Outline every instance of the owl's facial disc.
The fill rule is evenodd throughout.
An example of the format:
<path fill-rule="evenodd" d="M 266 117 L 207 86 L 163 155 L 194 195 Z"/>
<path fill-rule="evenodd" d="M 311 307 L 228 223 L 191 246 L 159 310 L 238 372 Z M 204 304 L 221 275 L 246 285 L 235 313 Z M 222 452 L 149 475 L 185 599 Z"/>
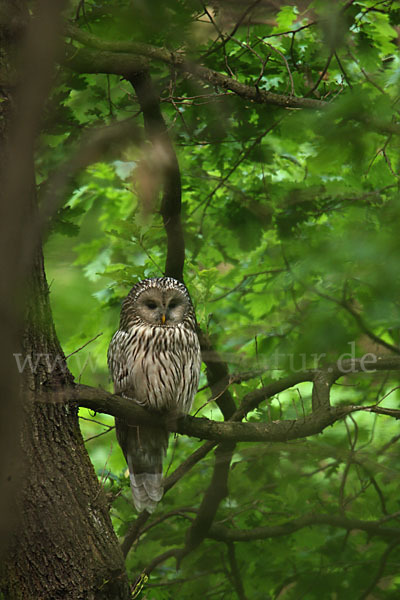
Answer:
<path fill-rule="evenodd" d="M 182 321 L 188 307 L 188 302 L 184 295 L 178 290 L 162 290 L 154 288 L 147 290 L 141 294 L 137 301 L 137 311 L 140 317 L 149 324 L 157 325 L 174 326 Z"/>

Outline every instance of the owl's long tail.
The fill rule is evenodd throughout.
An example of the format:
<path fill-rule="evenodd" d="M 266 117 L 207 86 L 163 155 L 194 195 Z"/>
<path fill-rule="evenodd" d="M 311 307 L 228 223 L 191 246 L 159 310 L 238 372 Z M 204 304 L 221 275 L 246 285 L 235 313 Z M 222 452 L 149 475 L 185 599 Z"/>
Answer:
<path fill-rule="evenodd" d="M 168 445 L 168 432 L 164 429 L 159 427 L 137 426 L 130 427 L 116 418 L 116 427 L 117 437 L 125 456 L 129 468 L 131 489 L 135 506 L 138 512 L 145 510 L 152 514 L 163 495 L 162 470 L 163 461 Z"/>

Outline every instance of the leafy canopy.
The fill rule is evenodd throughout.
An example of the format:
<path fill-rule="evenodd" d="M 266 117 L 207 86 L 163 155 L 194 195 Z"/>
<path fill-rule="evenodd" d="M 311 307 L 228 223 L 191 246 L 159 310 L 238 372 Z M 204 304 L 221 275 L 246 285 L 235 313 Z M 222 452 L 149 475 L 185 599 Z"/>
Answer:
<path fill-rule="evenodd" d="M 106 42 L 135 41 L 186 54 L 188 59 L 258 90 L 326 102 L 324 109 L 284 108 L 265 102 L 258 103 L 164 63 L 150 60 L 149 67 L 181 168 L 186 249 L 185 280 L 193 297 L 200 327 L 208 332 L 233 373 L 256 370 L 263 373 L 230 388 L 236 401 L 270 381 L 307 368 L 315 368 L 346 355 L 383 354 L 399 344 L 399 136 L 398 121 L 400 62 L 398 52 L 400 1 L 305 2 L 281 4 L 279 10 L 248 4 L 218 3 L 217 11 L 189 1 L 137 3 L 111 1 L 75 3 L 70 16 L 77 14 L 77 26 Z M 67 355 L 102 332 L 102 336 L 69 359 L 72 372 L 84 382 L 107 387 L 106 348 L 118 322 L 120 301 L 138 279 L 163 274 L 167 241 L 159 211 L 157 157 L 149 145 L 132 143 L 77 175 L 47 243 L 47 261 L 56 325 Z M 395 528 L 398 508 L 398 427 L 393 419 L 364 413 L 337 424 L 319 436 L 278 444 L 238 444 L 231 467 L 228 498 L 219 506 L 216 521 L 237 529 L 272 527 L 306 515 L 319 514 L 382 522 Z M 246 597 L 286 599 L 361 598 L 370 584 L 373 598 L 397 598 L 399 548 L 386 538 L 318 523 L 277 537 L 236 543 L 236 556 Z M 143 121 L 132 88 L 122 76 L 103 73 L 78 73 L 63 65 L 60 69 L 52 104 L 58 108 L 49 115 L 38 156 L 39 183 L 71 153 L 82 129 L 127 118 Z M 154 572 L 142 598 L 212 598 L 237 598 L 232 564 L 224 544 L 209 538 L 182 563 L 179 575 L 170 561 Z M 193 517 L 210 479 L 213 461 L 208 455 L 164 498 L 155 519 L 173 510 L 176 514 L 148 530 L 126 563 L 133 579 L 159 553 L 182 542 L 189 518 Z M 123 536 L 135 518 L 122 456 L 112 432 L 88 442 L 88 451 L 113 500 L 112 512 L 118 534 Z M 332 391 L 333 404 L 372 405 L 396 387 L 397 378 L 385 372 L 347 376 Z M 252 422 L 297 418 L 311 407 L 311 386 L 306 382 L 273 397 L 248 416 Z M 180 438 L 171 441 L 167 462 L 170 472 L 200 445 L 196 439 Z M 206 387 L 195 397 L 197 415 L 221 419 Z M 105 429 L 82 419 L 85 437 L 96 435 Z M 397 407 L 398 393 L 394 390 L 384 401 L 386 407 Z"/>

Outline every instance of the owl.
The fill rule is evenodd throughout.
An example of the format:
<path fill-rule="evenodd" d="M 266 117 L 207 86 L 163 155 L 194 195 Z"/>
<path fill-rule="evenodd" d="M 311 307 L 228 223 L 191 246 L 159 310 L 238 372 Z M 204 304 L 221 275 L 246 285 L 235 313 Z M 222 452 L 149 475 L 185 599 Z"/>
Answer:
<path fill-rule="evenodd" d="M 200 347 L 196 331 L 195 314 L 188 291 L 184 284 L 170 277 L 143 279 L 132 288 L 122 305 L 119 328 L 112 338 L 108 351 L 108 364 L 114 384 L 115 393 L 122 395 L 155 414 L 183 415 L 189 413 L 198 385 L 201 361 Z M 135 506 L 138 511 L 146 510 L 152 513 L 163 495 L 162 466 L 168 443 L 168 432 L 160 426 L 136 425 L 127 424 L 121 419 L 115 419 L 116 434 L 129 468 L 131 489 Z"/>

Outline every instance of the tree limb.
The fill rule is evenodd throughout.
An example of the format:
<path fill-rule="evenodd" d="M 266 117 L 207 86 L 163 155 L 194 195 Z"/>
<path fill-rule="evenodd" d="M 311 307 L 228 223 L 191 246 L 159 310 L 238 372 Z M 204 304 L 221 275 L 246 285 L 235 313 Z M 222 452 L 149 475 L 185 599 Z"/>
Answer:
<path fill-rule="evenodd" d="M 163 416 L 151 414 L 127 399 L 112 394 L 100 389 L 82 385 L 67 387 L 55 392 L 55 396 L 61 401 L 76 401 L 81 406 L 121 418 L 132 424 L 154 424 L 157 420 L 171 431 L 195 437 L 217 441 L 285 441 L 309 436 L 318 433 L 336 421 L 353 412 L 360 411 L 377 412 L 374 407 L 353 406 L 353 405 L 334 407 L 325 404 L 314 406 L 312 414 L 293 420 L 283 420 L 270 423 L 242 423 L 238 422 L 252 409 L 265 399 L 302 381 L 312 381 L 315 375 L 323 385 L 330 385 L 340 377 L 352 373 L 369 373 L 378 370 L 400 370 L 400 357 L 377 357 L 371 369 L 366 369 L 365 359 L 347 359 L 334 364 L 322 370 L 302 372 L 254 391 L 245 396 L 242 406 L 226 422 L 220 422 L 187 416 L 172 422 Z M 388 409 L 380 409 L 380 413 Z"/>
<path fill-rule="evenodd" d="M 247 530 L 232 529 L 218 524 L 211 526 L 207 536 L 218 541 L 231 542 L 258 540 L 282 536 L 286 536 L 300 529 L 317 525 L 326 525 L 337 528 L 342 528 L 348 530 L 360 530 L 365 532 L 370 536 L 375 536 L 387 539 L 398 539 L 400 542 L 400 529 L 385 527 L 380 524 L 380 521 L 367 521 L 349 518 L 337 515 L 319 514 L 308 514 L 275 526 L 258 527 L 253 529 Z"/>
<path fill-rule="evenodd" d="M 212 476 L 211 481 L 204 495 L 197 515 L 193 523 L 187 533 L 185 547 L 181 551 L 178 558 L 179 562 L 199 545 L 207 535 L 219 506 L 221 502 L 228 494 L 228 480 L 231 460 L 235 447 L 235 443 L 229 442 L 218 445 L 215 453 L 215 463 Z"/>
<path fill-rule="evenodd" d="M 163 191 L 161 210 L 164 226 L 167 236 L 167 254 L 165 268 L 165 275 L 183 282 L 183 272 L 185 252 L 184 240 L 181 219 L 181 178 L 178 160 L 169 136 L 165 122 L 160 109 L 159 96 L 152 84 L 149 72 L 145 70 L 140 72 L 133 72 L 125 77 L 135 90 L 143 114 L 146 133 L 153 146 L 159 149 L 160 165 L 162 175 Z"/>
<path fill-rule="evenodd" d="M 90 47 L 78 48 L 70 45 L 66 47 L 64 65 L 80 73 L 99 73 L 114 74 L 124 76 L 129 73 L 138 72 L 148 68 L 148 60 L 155 60 L 169 65 L 174 68 L 191 75 L 209 84 L 232 92 L 247 100 L 262 104 L 266 104 L 295 109 L 311 109 L 320 110 L 331 106 L 328 102 L 310 98 L 287 96 L 259 89 L 258 87 L 242 83 L 218 72 L 203 66 L 187 62 L 181 52 L 173 52 L 147 44 L 132 42 L 112 42 L 101 39 L 72 25 L 67 25 L 66 33 L 79 42 Z M 368 126 L 383 134 L 389 134 L 400 135 L 400 124 L 386 121 L 385 119 L 368 120 Z M 364 117 L 359 115 L 360 122 L 364 122 Z"/>
<path fill-rule="evenodd" d="M 386 341 L 378 336 L 371 330 L 370 330 L 359 312 L 354 309 L 350 302 L 346 299 L 339 300 L 329 295 L 322 292 L 315 288 L 312 290 L 319 296 L 330 301 L 339 306 L 345 309 L 353 318 L 359 327 L 361 331 L 375 343 L 386 348 L 392 352 L 400 355 L 400 348 Z"/>
<path fill-rule="evenodd" d="M 133 42 L 118 42 L 103 40 L 70 24 L 66 26 L 66 33 L 75 40 L 85 45 L 98 50 L 97 55 L 91 50 L 91 55 L 94 59 L 99 72 L 109 72 L 124 75 L 138 71 L 137 56 L 161 62 L 181 71 L 192 75 L 206 83 L 231 91 L 244 98 L 262 104 L 269 104 L 287 108 L 297 108 L 320 109 L 326 107 L 328 103 L 315 99 L 295 97 L 291 95 L 287 96 L 259 89 L 258 87 L 245 84 L 209 68 L 189 62 L 183 53 L 170 51 L 164 48 L 159 48 L 148 44 Z M 79 49 L 67 59 L 66 64 L 81 72 L 94 72 L 93 70 L 87 71 L 82 70 L 86 68 L 93 69 L 95 66 L 90 67 L 90 54 L 85 50 Z M 131 64 L 129 65 L 129 56 L 131 56 Z M 104 66 L 100 63 L 104 60 Z M 111 71 L 105 71 L 109 67 Z"/>
<path fill-rule="evenodd" d="M 239 600 L 247 600 L 245 593 L 243 584 L 238 563 L 236 557 L 235 546 L 233 542 L 229 542 L 227 545 L 227 550 L 228 558 L 230 566 L 231 574 L 237 595 L 238 595 Z"/>
<path fill-rule="evenodd" d="M 106 50 L 96 50 L 92 48 L 78 48 L 67 44 L 63 61 L 64 66 L 73 70 L 79 73 L 90 73 L 94 74 L 99 73 L 122 75 L 129 73 L 142 71 L 148 67 L 148 61 L 140 56 L 127 53 L 117 53 Z"/>
<path fill-rule="evenodd" d="M 206 439 L 221 442 L 258 441 L 271 442 L 284 441 L 306 437 L 320 432 L 328 426 L 352 412 L 365 409 L 364 407 L 350 406 L 333 407 L 328 410 L 321 409 L 312 414 L 300 419 L 275 421 L 271 423 L 243 423 L 229 420 L 224 422 L 213 421 L 205 418 L 199 418 L 187 416 L 171 421 L 168 417 L 148 412 L 128 399 L 117 396 L 100 389 L 87 386 L 77 385 L 65 396 L 65 401 L 77 401 L 79 405 L 97 412 L 108 414 L 122 419 L 129 424 L 135 425 L 142 424 L 159 424 L 164 426 L 170 431 L 202 439 Z"/>

